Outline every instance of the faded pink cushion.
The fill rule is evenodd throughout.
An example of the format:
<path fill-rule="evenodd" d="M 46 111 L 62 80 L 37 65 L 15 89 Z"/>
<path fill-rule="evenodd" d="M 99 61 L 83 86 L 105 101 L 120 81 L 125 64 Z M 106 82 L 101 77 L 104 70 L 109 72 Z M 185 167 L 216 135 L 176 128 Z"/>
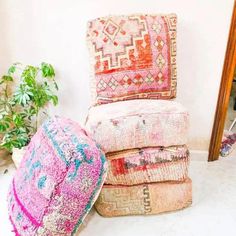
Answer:
<path fill-rule="evenodd" d="M 91 208 L 99 193 L 105 177 L 107 166 L 104 155 L 97 145 L 76 122 L 67 119 L 55 118 L 44 123 L 32 139 L 28 147 L 20 166 L 15 175 L 10 188 L 8 199 L 10 219 L 13 225 L 15 234 L 24 236 L 45 235 L 55 236 L 66 236 L 73 235 L 81 224 L 86 215 Z"/>
<path fill-rule="evenodd" d="M 157 214 L 170 211 L 174 211 L 185 208 L 191 205 L 192 201 L 192 181 L 188 177 L 185 181 L 181 182 L 166 182 L 156 183 L 142 184 L 130 186 L 116 185 L 104 185 L 99 196 L 97 202 L 96 200 L 95 206 L 99 214 L 105 217 L 109 217 L 129 215 L 144 215 Z"/>
<path fill-rule="evenodd" d="M 135 14 L 137 15 L 115 16 L 111 16 L 98 18 L 89 22 L 88 27 L 87 38 L 91 56 L 91 62 L 94 69 L 94 75 L 92 85 L 93 104 L 102 104 L 117 101 L 142 98 L 159 99 L 169 99 L 176 96 L 176 79 L 177 75 L 176 68 L 176 28 L 177 18 L 175 14 L 159 15 Z"/>
<path fill-rule="evenodd" d="M 129 149 L 146 147 L 183 145 L 187 143 L 187 138 L 189 123 L 189 115 L 186 109 L 179 102 L 164 100 L 137 99 L 135 100 L 125 101 L 107 104 L 99 106 L 93 107 L 90 109 L 86 125 L 87 129 L 92 135 L 94 139 L 98 142 L 105 153 Z"/>

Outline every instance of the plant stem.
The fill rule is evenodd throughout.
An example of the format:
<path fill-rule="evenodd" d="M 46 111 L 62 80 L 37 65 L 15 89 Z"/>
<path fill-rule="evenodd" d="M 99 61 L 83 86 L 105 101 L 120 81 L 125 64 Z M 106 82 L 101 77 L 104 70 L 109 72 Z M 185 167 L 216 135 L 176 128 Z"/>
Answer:
<path fill-rule="evenodd" d="M 39 113 L 39 109 L 40 108 L 36 107 L 36 122 L 35 133 L 37 131 L 38 127 L 38 119 Z"/>
<path fill-rule="evenodd" d="M 13 114 L 13 110 L 11 105 L 8 101 L 9 96 L 8 95 L 8 85 L 6 82 L 6 86 L 4 91 L 5 95 L 5 106 L 7 106 L 11 113 L 12 114 Z M 5 108 L 6 110 L 6 107 Z"/>

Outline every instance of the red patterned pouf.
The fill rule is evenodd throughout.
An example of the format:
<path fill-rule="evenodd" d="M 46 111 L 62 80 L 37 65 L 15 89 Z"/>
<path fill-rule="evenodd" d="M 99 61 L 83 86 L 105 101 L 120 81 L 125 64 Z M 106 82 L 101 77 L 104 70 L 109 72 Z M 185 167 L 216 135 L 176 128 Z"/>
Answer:
<path fill-rule="evenodd" d="M 176 28 L 177 18 L 175 14 L 159 15 L 135 14 L 136 15 L 116 16 L 110 16 L 98 18 L 89 22 L 88 27 L 87 38 L 91 56 L 91 60 L 94 70 L 94 75 L 92 83 L 93 104 L 99 104 L 134 99 L 142 99 L 146 98 L 153 99 L 168 99 L 176 97 Z"/>
<path fill-rule="evenodd" d="M 175 146 L 166 148 L 162 147 L 155 147 L 138 149 L 134 149 L 112 153 L 107 153 L 106 156 L 108 163 L 108 173 L 106 178 L 105 183 L 114 185 L 118 184 L 125 185 L 133 185 L 137 184 L 157 182 L 168 181 L 182 181 L 186 179 L 188 175 L 189 157 L 189 152 L 186 146 Z"/>

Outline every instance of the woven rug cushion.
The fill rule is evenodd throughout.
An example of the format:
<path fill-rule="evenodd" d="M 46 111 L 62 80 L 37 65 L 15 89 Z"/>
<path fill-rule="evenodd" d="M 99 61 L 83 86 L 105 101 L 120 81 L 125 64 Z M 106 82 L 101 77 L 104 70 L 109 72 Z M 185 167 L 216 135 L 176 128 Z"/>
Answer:
<path fill-rule="evenodd" d="M 74 235 L 77 229 L 80 225 L 96 199 L 99 193 L 105 177 L 107 166 L 103 153 L 96 144 L 77 123 L 70 120 L 56 117 L 45 122 L 32 139 L 27 149 L 19 168 L 16 173 L 11 184 L 8 197 L 9 215 L 14 228 L 15 235 L 33 236 L 36 235 L 65 236 Z"/>
<path fill-rule="evenodd" d="M 124 186 L 104 185 L 98 199 L 95 204 L 95 206 L 99 214 L 106 217 L 120 216 L 131 215 L 145 215 L 156 214 L 165 212 L 178 210 L 189 206 L 192 202 L 192 183 L 190 179 L 186 179 L 183 183 L 170 182 L 154 183 L 137 185 L 131 186 Z"/>
<path fill-rule="evenodd" d="M 135 100 L 125 101 L 101 105 L 101 106 L 92 107 L 89 112 L 86 124 L 87 129 L 89 130 L 93 137 L 101 146 L 106 153 L 109 152 L 119 151 L 129 149 L 146 147 L 165 146 L 165 147 L 186 144 L 189 122 L 189 116 L 187 110 L 180 104 L 174 101 L 163 100 L 137 99 Z"/>
<path fill-rule="evenodd" d="M 141 98 L 162 99 L 169 99 L 176 96 L 176 79 L 177 75 L 176 68 L 176 28 L 177 18 L 175 14 L 161 15 L 136 14 L 134 15 L 101 17 L 88 22 L 87 39 L 91 56 L 91 63 L 93 68 L 92 91 L 93 103 L 98 104 L 108 103 L 117 101 Z"/>
<path fill-rule="evenodd" d="M 172 181 L 182 181 L 186 179 L 188 174 L 189 158 L 189 152 L 186 146 L 173 146 L 171 147 L 163 148 L 159 147 L 135 149 L 128 150 L 119 152 L 107 153 L 106 157 L 108 161 L 108 173 L 106 178 L 105 183 L 114 185 L 118 184 L 125 185 L 131 185 L 138 184 L 155 182 Z"/>

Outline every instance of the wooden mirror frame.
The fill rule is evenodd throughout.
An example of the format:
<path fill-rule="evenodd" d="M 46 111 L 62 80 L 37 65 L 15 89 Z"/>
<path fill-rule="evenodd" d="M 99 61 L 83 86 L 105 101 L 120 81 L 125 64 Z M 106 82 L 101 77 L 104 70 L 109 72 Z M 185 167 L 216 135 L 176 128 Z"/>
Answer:
<path fill-rule="evenodd" d="M 214 161 L 219 159 L 220 150 L 223 134 L 226 116 L 229 103 L 230 94 L 233 80 L 236 63 L 236 1 L 234 1 L 233 13 L 232 16 L 230 29 L 227 47 L 225 56 L 223 69 L 221 81 L 220 88 L 216 110 L 214 121 L 209 149 L 208 161 Z"/>

